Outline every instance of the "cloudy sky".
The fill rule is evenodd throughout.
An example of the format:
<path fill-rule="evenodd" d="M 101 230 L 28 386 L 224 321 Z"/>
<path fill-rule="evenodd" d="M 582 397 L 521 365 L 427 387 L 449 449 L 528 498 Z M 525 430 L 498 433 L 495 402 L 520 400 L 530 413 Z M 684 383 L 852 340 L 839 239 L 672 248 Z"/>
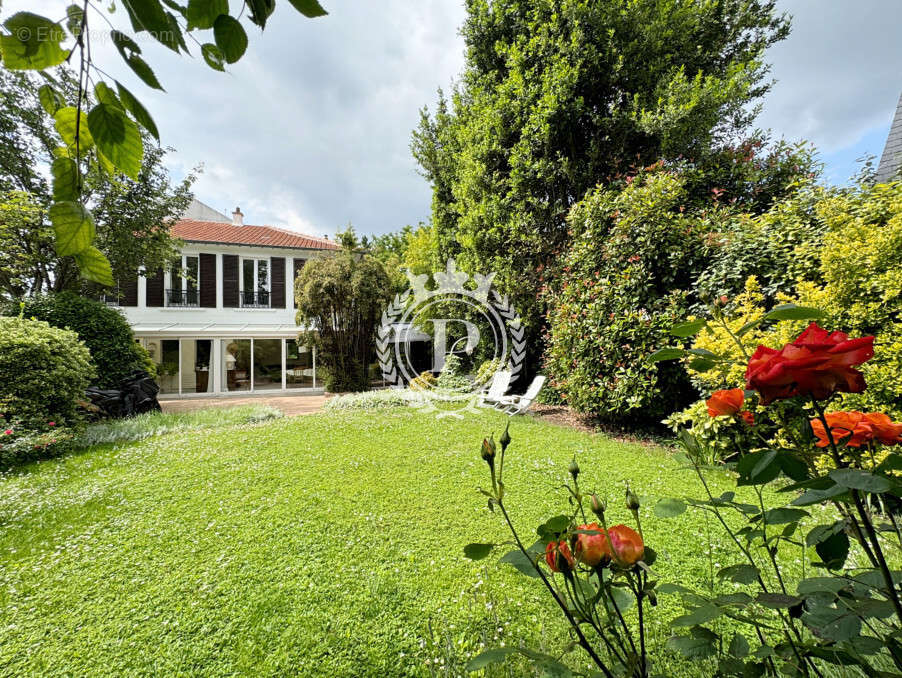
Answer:
<path fill-rule="evenodd" d="M 165 145 L 178 149 L 169 157 L 172 173 L 180 177 L 196 165 L 204 166 L 194 190 L 199 199 L 225 212 L 240 204 L 247 223 L 280 225 L 313 234 L 332 234 L 350 221 L 360 233 L 382 233 L 429 218 L 430 192 L 409 152 L 410 131 L 416 124 L 421 106 L 434 103 L 438 86 L 446 89 L 463 67 L 462 42 L 457 32 L 464 15 L 461 0 L 321 0 L 331 15 L 312 21 L 300 17 L 285 0 L 281 0 L 264 33 L 246 22 L 251 41 L 247 55 L 226 74 L 211 72 L 198 56 L 181 59 L 151 42 L 141 45 L 167 92 L 150 92 L 123 66 L 112 47 L 95 40 L 94 59 L 143 98 L 157 121 Z M 795 16 L 792 35 L 768 54 L 776 84 L 757 123 L 790 140 L 809 139 L 819 148 L 830 181 L 842 183 L 856 170 L 856 159 L 867 153 L 879 156 L 902 88 L 902 0 L 778 0 L 783 10 Z M 3 16 L 23 8 L 62 17 L 66 3 L 54 0 L 6 0 Z M 111 18 L 122 22 L 122 11 Z"/>

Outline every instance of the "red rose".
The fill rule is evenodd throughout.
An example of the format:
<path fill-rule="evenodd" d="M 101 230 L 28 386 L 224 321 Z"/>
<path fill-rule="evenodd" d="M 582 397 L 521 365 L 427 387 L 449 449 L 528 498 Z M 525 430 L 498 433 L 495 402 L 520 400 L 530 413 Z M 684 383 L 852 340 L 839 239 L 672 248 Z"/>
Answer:
<path fill-rule="evenodd" d="M 713 393 L 712 395 L 706 402 L 708 414 L 712 417 L 723 416 L 731 416 L 737 414 L 740 410 L 744 401 L 744 393 L 743 389 L 738 388 L 727 390 L 719 390 Z"/>
<path fill-rule="evenodd" d="M 545 560 L 552 572 L 570 572 L 574 567 L 574 558 L 566 542 L 563 541 L 549 543 L 546 547 Z"/>
<path fill-rule="evenodd" d="M 746 410 L 739 412 L 740 416 L 743 420 L 748 426 L 754 426 L 755 422 L 754 414 L 751 411 Z"/>
<path fill-rule="evenodd" d="M 804 395 L 819 400 L 825 399 L 835 392 L 861 393 L 865 388 L 864 376 L 853 367 L 864 363 L 873 356 L 873 336 L 851 339 L 843 332 L 829 332 L 812 323 L 794 342 L 787 344 L 779 351 L 760 345 L 748 363 L 746 374 L 746 388 L 759 391 L 763 404 L 799 395 Z"/>
<path fill-rule="evenodd" d="M 596 530 L 599 534 L 578 534 L 574 536 L 574 551 L 577 560 L 590 567 L 596 567 L 601 563 L 602 567 L 613 559 L 613 553 L 609 541 L 602 528 L 596 523 L 578 526 L 578 530 Z"/>
<path fill-rule="evenodd" d="M 11 435 L 13 432 L 13 430 L 11 429 L 6 429 L 5 431 L 5 435 Z"/>
<path fill-rule="evenodd" d="M 893 422 L 885 413 L 869 413 L 865 414 L 855 411 L 826 413 L 825 418 L 834 442 L 838 444 L 844 442 L 846 447 L 858 447 L 870 441 L 878 441 L 885 445 L 893 445 L 902 443 L 902 423 Z M 818 440 L 816 445 L 821 448 L 829 446 L 829 439 L 822 421 L 818 418 L 811 420 L 812 429 Z"/>
<path fill-rule="evenodd" d="M 620 524 L 609 528 L 608 532 L 614 556 L 615 563 L 622 568 L 630 567 L 644 558 L 644 544 L 641 536 L 634 530 L 626 525 Z"/>

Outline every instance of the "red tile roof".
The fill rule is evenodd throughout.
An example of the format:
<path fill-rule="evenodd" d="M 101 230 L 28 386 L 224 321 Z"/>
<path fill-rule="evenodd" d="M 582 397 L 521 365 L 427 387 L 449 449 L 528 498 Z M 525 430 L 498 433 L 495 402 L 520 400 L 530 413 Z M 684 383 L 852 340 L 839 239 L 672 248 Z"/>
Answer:
<path fill-rule="evenodd" d="M 270 226 L 241 225 L 237 226 L 227 223 L 181 219 L 174 224 L 171 231 L 173 236 L 186 241 L 225 244 L 239 244 L 283 248 L 296 248 L 330 250 L 340 249 L 338 245 L 328 239 L 310 236 Z"/>

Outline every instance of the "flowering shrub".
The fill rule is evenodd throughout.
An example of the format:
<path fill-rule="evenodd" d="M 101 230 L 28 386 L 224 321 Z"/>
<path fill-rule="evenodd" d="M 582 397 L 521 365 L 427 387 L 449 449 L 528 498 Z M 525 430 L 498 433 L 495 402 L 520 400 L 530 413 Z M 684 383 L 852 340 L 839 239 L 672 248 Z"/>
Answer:
<path fill-rule="evenodd" d="M 715 677 L 902 675 L 902 573 L 897 569 L 902 549 L 902 531 L 898 519 L 902 489 L 902 424 L 883 412 L 827 411 L 829 404 L 843 393 L 862 393 L 868 387 L 860 368 L 874 356 L 873 336 L 850 337 L 841 331 L 829 332 L 815 322 L 780 348 L 761 345 L 751 354 L 742 344 L 741 337 L 763 322 L 800 321 L 824 316 L 816 309 L 785 305 L 736 330 L 730 329 L 744 358 L 744 383 L 715 391 L 701 405 L 705 417 L 732 422 L 731 456 L 725 465 L 735 476 L 737 489 L 714 496 L 703 470 L 711 456 L 706 441 L 683 429 L 680 434 L 684 462 L 695 471 L 703 497 L 665 497 L 655 504 L 655 515 L 665 520 L 693 509 L 713 519 L 728 538 L 735 559 L 715 574 L 721 586 L 736 586 L 729 593 L 716 592 L 713 580 L 705 594 L 686 581 L 657 583 L 653 570 L 656 554 L 643 540 L 636 496 L 627 489 L 627 505 L 635 517 L 635 527 L 605 524 L 605 507 L 594 494 L 585 496 L 578 485 L 579 466 L 571 463 L 567 513 L 550 518 L 538 528 L 539 541 L 527 548 L 504 505 L 504 455 L 511 441 L 507 429 L 496 444 L 492 438 L 483 441 L 481 453 L 489 468 L 492 490 L 480 490 L 509 527 L 516 548 L 500 559 L 542 582 L 570 626 L 573 646 L 581 648 L 596 670 L 578 675 L 648 678 L 650 662 L 645 645 L 645 616 L 661 595 L 681 602 L 685 611 L 670 622 L 674 632 L 667 646 L 690 660 L 709 661 Z M 547 675 L 575 675 L 557 659 L 526 648 L 509 647 L 486 651 L 469 663 L 473 671 L 519 652 Z M 679 338 L 691 337 L 710 325 L 726 323 L 721 304 L 713 309 L 712 320 L 692 320 L 671 328 Z M 659 350 L 649 360 L 661 361 L 700 356 L 676 346 Z M 475 544 L 465 547 L 465 555 L 476 560 L 487 557 L 499 544 Z M 710 352 L 708 368 L 724 367 L 734 358 Z M 833 462 L 828 469 L 815 463 L 825 449 Z M 798 559 L 803 563 L 802 580 L 786 564 Z M 804 564 L 810 560 L 814 573 L 808 576 Z M 636 617 L 622 612 L 635 604 Z M 587 510 L 598 519 L 589 523 Z"/>
<path fill-rule="evenodd" d="M 551 595 L 570 626 L 575 644 L 583 649 L 602 677 L 627 676 L 644 677 L 649 675 L 645 628 L 645 617 L 648 607 L 657 605 L 656 582 L 650 577 L 657 553 L 644 543 L 639 520 L 639 499 L 627 488 L 627 506 L 634 516 L 637 529 L 623 524 L 608 526 L 605 517 L 605 505 L 595 494 L 585 495 L 579 487 L 580 468 L 574 459 L 569 466 L 570 482 L 564 485 L 569 501 L 567 512 L 550 518 L 537 528 L 539 539 L 527 547 L 513 524 L 504 501 L 504 457 L 512 440 L 506 428 L 496 445 L 492 436 L 482 442 L 481 455 L 489 467 L 492 490 L 479 490 L 488 500 L 489 509 L 500 513 L 509 528 L 516 546 L 500 558 L 527 576 L 538 578 Z M 544 675 L 572 676 L 569 669 L 555 657 L 527 648 L 511 646 L 487 650 L 470 661 L 468 668 L 472 671 L 503 661 L 510 654 L 524 655 Z M 464 555 L 473 560 L 482 560 L 502 544 L 473 543 L 465 546 Z M 636 607 L 639 622 L 635 627 L 626 621 L 625 612 Z M 589 523 L 587 511 L 597 519 Z"/>
<path fill-rule="evenodd" d="M 32 459 L 44 457 L 57 454 L 68 449 L 74 437 L 73 430 L 59 425 L 54 421 L 47 422 L 41 431 L 32 422 L 28 427 L 16 419 L 5 423 L 5 428 L 0 431 L 0 466 L 8 466 Z"/>
<path fill-rule="evenodd" d="M 738 486 L 751 487 L 758 501 L 752 505 L 738 501 L 734 492 L 713 496 L 702 473 L 706 443 L 685 429 L 680 443 L 706 494 L 703 498 L 670 498 L 663 500 L 668 515 L 677 515 L 691 507 L 713 516 L 731 540 L 740 561 L 720 569 L 719 578 L 746 586 L 742 593 L 725 596 L 703 596 L 681 584 L 662 585 L 658 590 L 680 594 L 688 610 L 672 624 L 677 632 L 670 645 L 690 658 L 716 657 L 721 676 L 775 675 L 824 676 L 828 665 L 851 667 L 853 675 L 879 675 L 876 666 L 902 668 L 902 646 L 896 633 L 902 614 L 897 573 L 890 569 L 889 549 L 902 549 L 902 535 L 896 521 L 902 457 L 892 448 L 902 442 L 902 424 L 879 412 L 827 412 L 828 404 L 842 393 L 862 393 L 868 384 L 859 368 L 874 356 L 874 336 L 852 338 L 839 331 L 829 332 L 813 322 L 798 337 L 778 348 L 761 345 L 749 356 L 741 336 L 768 320 L 795 320 L 824 316 L 819 310 L 785 305 L 733 333 L 739 353 L 744 353 L 745 387 L 715 392 L 707 401 L 709 417 L 729 418 L 755 435 L 737 439 L 734 461 L 727 466 L 736 472 Z M 820 573 L 797 582 L 793 588 L 783 565 L 793 550 L 804 559 L 813 547 Z M 713 622 L 724 615 L 745 624 L 728 642 L 716 632 Z M 786 506 L 766 507 L 763 491 L 771 484 L 791 500 Z M 700 332 L 710 324 L 702 319 L 673 329 L 679 337 Z M 807 507 L 822 505 L 829 521 L 810 526 Z M 662 350 L 653 360 L 669 360 L 686 354 L 677 348 Z M 828 450 L 832 464 L 826 469 L 816 463 L 820 450 Z M 748 400 L 758 403 L 755 417 L 743 416 Z M 732 362 L 732 356 L 711 354 L 712 364 Z M 715 307 L 710 325 L 727 323 Z M 874 463 L 865 465 L 860 450 L 866 448 Z M 729 516 L 741 516 L 746 524 L 740 527 Z"/>

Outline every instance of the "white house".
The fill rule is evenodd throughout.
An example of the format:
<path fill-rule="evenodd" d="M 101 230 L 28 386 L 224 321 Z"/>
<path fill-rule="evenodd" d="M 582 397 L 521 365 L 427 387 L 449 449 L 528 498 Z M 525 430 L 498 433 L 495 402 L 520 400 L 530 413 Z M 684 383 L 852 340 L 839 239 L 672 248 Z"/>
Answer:
<path fill-rule="evenodd" d="M 149 351 L 160 372 L 161 395 L 182 395 L 263 392 L 317 389 L 315 351 L 296 344 L 299 328 L 295 323 L 294 280 L 308 258 L 330 254 L 339 247 L 331 241 L 269 226 L 244 225 L 241 210 L 236 208 L 232 219 L 195 200 L 182 219 L 173 225 L 172 234 L 185 242 L 180 257 L 168 271 L 148 271 L 120 285 L 118 304 L 132 326 L 138 341 Z"/>

